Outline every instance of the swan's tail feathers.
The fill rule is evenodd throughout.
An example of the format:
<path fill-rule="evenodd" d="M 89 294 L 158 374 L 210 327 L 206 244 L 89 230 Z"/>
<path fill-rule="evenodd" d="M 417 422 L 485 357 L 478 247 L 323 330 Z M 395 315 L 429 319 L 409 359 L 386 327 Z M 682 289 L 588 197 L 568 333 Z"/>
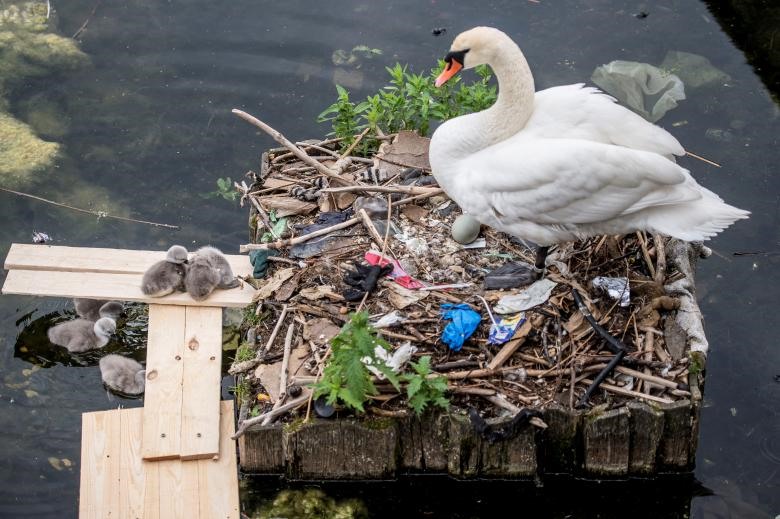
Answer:
<path fill-rule="evenodd" d="M 693 203 L 682 204 L 678 206 L 665 206 L 650 214 L 647 220 L 648 226 L 658 232 L 687 241 L 699 241 L 708 240 L 727 228 L 738 220 L 749 218 L 750 212 L 727 204 L 716 197 L 705 197 Z"/>

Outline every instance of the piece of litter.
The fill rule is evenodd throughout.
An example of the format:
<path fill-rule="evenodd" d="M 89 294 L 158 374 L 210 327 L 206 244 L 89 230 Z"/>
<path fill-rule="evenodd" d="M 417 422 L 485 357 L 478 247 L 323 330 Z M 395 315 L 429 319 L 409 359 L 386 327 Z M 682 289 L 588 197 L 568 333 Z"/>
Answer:
<path fill-rule="evenodd" d="M 485 289 L 490 290 L 516 288 L 530 284 L 538 277 L 538 270 L 533 266 L 524 262 L 509 262 L 487 273 L 483 281 Z"/>
<path fill-rule="evenodd" d="M 668 111 L 676 107 L 678 101 L 685 99 L 684 85 L 681 79 L 676 75 L 646 63 L 616 60 L 595 69 L 591 78 L 594 83 L 650 122 L 656 122 Z"/>
<path fill-rule="evenodd" d="M 619 305 L 622 307 L 627 307 L 630 302 L 630 295 L 629 282 L 628 278 L 622 277 L 611 277 L 597 276 L 592 281 L 593 286 L 604 291 L 614 300 L 619 301 Z"/>
<path fill-rule="evenodd" d="M 396 310 L 383 316 L 371 325 L 375 328 L 383 328 L 390 327 L 403 322 L 407 319 Z"/>
<path fill-rule="evenodd" d="M 379 344 L 374 348 L 374 355 L 375 359 L 382 362 L 395 373 L 398 373 L 401 369 L 410 359 L 417 350 L 416 346 L 412 346 L 410 342 L 406 342 L 394 351 L 392 353 Z M 374 359 L 368 356 L 361 359 L 366 368 L 374 374 L 379 380 L 383 380 L 387 377 L 374 365 Z"/>
<path fill-rule="evenodd" d="M 487 240 L 484 238 L 478 238 L 470 243 L 461 245 L 461 249 L 476 249 L 483 248 L 487 247 Z"/>
<path fill-rule="evenodd" d="M 512 314 L 524 311 L 544 303 L 549 299 L 552 291 L 558 284 L 548 279 L 544 278 L 535 282 L 519 293 L 505 296 L 501 298 L 494 308 L 495 312 L 501 314 Z"/>
<path fill-rule="evenodd" d="M 48 241 L 52 241 L 52 238 L 47 234 L 43 232 L 33 231 L 32 234 L 32 239 L 33 243 L 38 244 L 44 244 L 48 242 Z"/>
<path fill-rule="evenodd" d="M 421 291 L 442 290 L 453 289 L 469 288 L 468 287 L 472 286 L 472 283 L 456 283 L 452 284 L 448 284 L 436 285 L 424 286 L 418 289 Z"/>
<path fill-rule="evenodd" d="M 526 318 L 525 312 L 509 317 L 502 317 L 498 322 L 491 325 L 488 341 L 489 344 L 500 345 L 510 340 L 519 326 L 525 322 Z"/>
<path fill-rule="evenodd" d="M 460 351 L 464 343 L 474 332 L 478 326 L 481 320 L 480 314 L 476 312 L 467 304 L 456 304 L 446 303 L 441 305 L 442 315 L 445 320 L 451 320 L 442 333 L 442 340 L 452 351 Z"/>
<path fill-rule="evenodd" d="M 371 265 L 376 265 L 381 263 L 382 267 L 391 263 L 394 269 L 388 275 L 388 277 L 407 289 L 417 289 L 423 287 L 423 283 L 413 278 L 403 269 L 398 261 L 394 259 L 385 257 L 383 259 L 381 253 L 370 251 L 365 253 L 364 259 Z"/>

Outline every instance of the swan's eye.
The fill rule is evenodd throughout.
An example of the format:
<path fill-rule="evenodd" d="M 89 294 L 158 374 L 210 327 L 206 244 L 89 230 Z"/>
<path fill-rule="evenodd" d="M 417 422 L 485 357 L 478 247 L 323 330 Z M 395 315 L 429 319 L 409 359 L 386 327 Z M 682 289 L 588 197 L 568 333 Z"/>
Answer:
<path fill-rule="evenodd" d="M 445 56 L 444 60 L 448 65 L 448 69 L 452 66 L 452 62 L 455 61 L 460 65 L 463 66 L 465 61 L 465 54 L 471 49 L 467 49 L 460 51 L 451 51 Z"/>

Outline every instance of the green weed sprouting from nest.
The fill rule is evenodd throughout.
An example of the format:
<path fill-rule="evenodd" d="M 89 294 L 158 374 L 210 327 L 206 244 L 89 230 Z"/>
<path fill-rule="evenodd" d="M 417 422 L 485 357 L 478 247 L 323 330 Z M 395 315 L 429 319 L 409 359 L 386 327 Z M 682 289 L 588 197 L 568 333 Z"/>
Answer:
<path fill-rule="evenodd" d="M 386 68 L 390 76 L 389 84 L 357 104 L 350 99 L 348 91 L 340 86 L 336 86 L 338 96 L 335 102 L 318 115 L 318 122 L 331 121 L 333 135 L 342 139 L 342 151 L 353 142 L 356 135 L 369 128 L 368 134 L 361 141 L 354 154 L 367 156 L 377 151 L 379 141 L 375 138 L 378 128 L 387 133 L 394 133 L 401 130 L 414 130 L 424 136 L 428 134 L 432 121 L 442 121 L 464 114 L 482 110 L 492 105 L 497 97 L 496 86 L 490 83 L 492 76 L 488 66 L 475 67 L 479 79 L 467 86 L 458 75 L 439 88 L 435 87 L 434 81 L 446 64 L 442 61 L 428 74 L 415 74 L 407 71 L 407 67 L 397 64 L 391 68 Z"/>
<path fill-rule="evenodd" d="M 313 388 L 315 397 L 325 396 L 328 403 L 332 405 L 340 401 L 348 407 L 360 412 L 364 412 L 364 404 L 370 397 L 379 394 L 372 380 L 373 373 L 368 370 L 362 359 L 369 357 L 371 364 L 378 369 L 395 388 L 400 390 L 398 376 L 381 359 L 377 359 L 374 350 L 378 346 L 390 351 L 390 345 L 375 334 L 368 322 L 368 315 L 365 311 L 353 315 L 350 320 L 345 324 L 340 333 L 331 340 L 331 353 L 321 379 Z"/>
<path fill-rule="evenodd" d="M 442 376 L 430 377 L 431 371 L 430 364 L 431 356 L 422 356 L 419 361 L 415 363 L 410 363 L 415 373 L 407 373 L 400 376 L 401 380 L 407 383 L 406 389 L 408 401 L 408 406 L 413 409 L 416 415 L 421 415 L 428 406 L 432 405 L 447 409 L 449 406 L 449 401 L 445 395 L 448 387 L 446 378 Z"/>

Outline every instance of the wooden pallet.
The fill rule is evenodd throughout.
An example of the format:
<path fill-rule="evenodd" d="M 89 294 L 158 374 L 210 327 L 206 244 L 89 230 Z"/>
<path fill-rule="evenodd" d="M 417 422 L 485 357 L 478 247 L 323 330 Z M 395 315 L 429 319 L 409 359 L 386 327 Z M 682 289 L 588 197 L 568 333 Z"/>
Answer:
<path fill-rule="evenodd" d="M 161 298 L 149 298 L 140 291 L 142 275 L 150 265 L 165 258 L 165 251 L 142 251 L 12 244 L 4 266 L 9 270 L 2 293 L 149 302 L 149 324 L 144 408 L 83 414 L 80 517 L 177 518 L 238 518 L 238 498 L 232 402 L 221 402 L 222 307 L 243 307 L 251 302 L 255 291 L 249 286 L 215 291 L 206 301 L 196 302 L 188 294 L 174 294 Z M 251 274 L 251 266 L 246 256 L 227 255 L 236 276 Z"/>
<path fill-rule="evenodd" d="M 134 519 L 177 519 L 239 519 L 239 501 L 235 442 L 229 438 L 234 432 L 233 401 L 222 401 L 220 417 L 220 445 L 217 459 L 152 461 L 143 461 L 140 455 L 142 448 L 143 410 L 139 408 L 83 413 L 82 418 L 82 443 L 79 515 L 81 519 L 103 519 L 111 517 Z"/>
<path fill-rule="evenodd" d="M 3 294 L 19 294 L 45 296 L 108 299 L 158 304 L 221 307 L 244 307 L 251 303 L 256 290 L 245 284 L 235 289 L 223 290 L 217 289 L 205 301 L 196 301 L 185 293 L 176 293 L 160 298 L 150 298 L 140 290 L 142 275 L 150 265 L 165 258 L 165 251 L 148 251 L 13 244 L 6 259 L 5 268 L 9 270 L 2 290 Z M 248 275 L 252 268 L 247 256 L 226 255 L 236 275 Z"/>

